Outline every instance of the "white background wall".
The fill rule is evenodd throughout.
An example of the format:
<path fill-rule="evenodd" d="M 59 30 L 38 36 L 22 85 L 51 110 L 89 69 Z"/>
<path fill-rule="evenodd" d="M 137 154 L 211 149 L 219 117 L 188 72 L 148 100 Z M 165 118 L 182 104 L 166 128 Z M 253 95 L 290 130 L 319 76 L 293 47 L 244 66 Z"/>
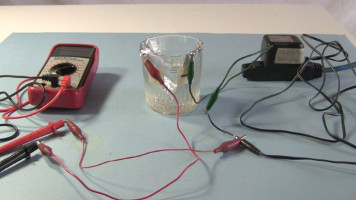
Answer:
<path fill-rule="evenodd" d="M 356 0 L 0 0 L 0 5 L 56 5 L 71 4 L 178 4 L 183 3 L 188 4 L 192 3 L 199 4 L 205 4 L 209 3 L 220 4 L 272 4 L 317 4 L 323 7 L 342 25 L 356 38 Z M 303 15 L 303 10 L 301 10 L 299 14 Z"/>

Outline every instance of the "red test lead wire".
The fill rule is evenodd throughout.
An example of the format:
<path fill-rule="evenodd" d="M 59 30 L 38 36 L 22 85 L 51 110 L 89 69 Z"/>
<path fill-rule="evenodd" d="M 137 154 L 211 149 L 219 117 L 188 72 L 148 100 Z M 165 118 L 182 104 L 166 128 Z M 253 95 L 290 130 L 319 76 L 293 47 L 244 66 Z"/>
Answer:
<path fill-rule="evenodd" d="M 31 113 L 26 114 L 18 116 L 8 116 L 13 112 L 17 110 L 17 108 L 15 107 L 13 107 L 7 110 L 2 116 L 3 119 L 16 119 L 29 117 L 33 115 L 37 114 L 43 111 L 53 104 L 60 96 L 66 88 L 67 89 L 71 87 L 71 80 L 69 75 L 65 75 L 67 76 L 64 76 L 61 82 L 61 86 L 58 92 L 48 103 L 37 110 Z M 24 103 L 21 106 L 27 105 L 30 102 L 28 101 Z"/>
<path fill-rule="evenodd" d="M 51 133 L 56 133 L 56 130 L 64 126 L 64 122 L 63 120 L 59 120 L 59 121 L 53 123 L 51 122 L 50 121 L 48 125 L 41 128 L 24 136 L 10 142 L 0 147 L 0 154 L 10 151 L 22 145 L 27 143 L 38 139 L 39 138 Z"/>
<path fill-rule="evenodd" d="M 18 93 L 16 95 L 17 105 L 21 107 L 23 107 L 27 105 L 28 103 L 29 105 L 29 101 L 26 102 L 21 104 L 20 101 L 20 97 Z M 29 79 L 26 79 L 20 82 L 16 88 L 16 91 L 19 91 L 20 88 L 22 84 L 23 84 L 28 81 L 34 80 L 36 79 L 31 78 L 27 78 Z M 10 107 L 12 108 L 0 109 L 0 112 L 6 112 L 10 110 L 14 109 L 14 107 Z"/>
<path fill-rule="evenodd" d="M 188 147 L 191 151 L 194 156 L 199 160 L 200 159 L 199 157 L 189 143 L 183 132 L 181 130 L 179 124 L 179 112 L 180 114 L 179 107 L 179 103 L 177 98 L 173 92 L 165 85 L 163 79 L 162 81 L 161 75 L 159 71 L 152 63 L 147 57 L 148 56 L 143 56 L 143 61 L 145 66 L 152 78 L 153 78 L 159 82 L 172 96 L 174 99 L 176 103 L 177 108 L 176 115 L 176 126 L 179 132 L 183 138 Z"/>
<path fill-rule="evenodd" d="M 157 190 L 150 194 L 146 196 L 138 199 L 146 199 L 151 197 L 162 191 L 180 179 L 185 173 L 185 172 L 200 160 L 200 157 L 196 153 L 196 151 L 192 148 L 184 134 L 181 130 L 179 124 L 179 103 L 176 97 L 172 91 L 171 91 L 165 86 L 160 74 L 160 73 L 148 59 L 145 59 L 145 65 L 151 76 L 159 82 L 174 98 L 177 105 L 177 110 L 176 125 L 179 132 L 188 146 L 188 150 L 195 156 L 195 160 L 188 164 L 178 176 Z M 95 190 L 89 187 L 76 175 L 68 169 L 52 151 L 50 147 L 45 146 L 40 143 L 39 148 L 44 155 L 50 156 L 54 158 L 64 169 L 69 174 L 78 180 L 86 189 L 90 191 L 107 197 L 113 199 L 119 200 L 119 198 L 114 197 L 105 193 Z M 83 146 L 83 150 L 79 165 L 80 168 L 83 169 L 82 163 L 84 158 L 85 144 L 85 140 L 79 127 L 77 127 L 74 123 L 67 119 L 67 124 L 72 133 L 77 137 L 81 139 Z M 145 153 L 141 155 L 146 155 Z M 136 156 L 139 157 L 141 156 Z M 133 158 L 135 157 L 130 157 Z"/>
<path fill-rule="evenodd" d="M 86 141 L 85 138 L 82 133 L 81 129 L 74 123 L 71 120 L 67 119 L 66 118 L 66 122 L 68 127 L 74 136 L 80 139 L 82 143 L 82 152 L 79 163 L 79 168 L 83 169 L 82 164 L 84 159 L 85 153 L 85 145 Z"/>
<path fill-rule="evenodd" d="M 178 176 L 163 186 L 152 193 L 146 196 L 136 199 L 146 199 L 151 197 L 157 194 L 165 189 L 180 179 L 188 169 L 198 162 L 200 159 L 196 154 L 196 152 L 216 152 L 214 153 L 222 152 L 226 152 L 234 150 L 240 143 L 244 137 L 235 137 L 234 140 L 228 141 L 223 143 L 213 151 L 204 151 L 196 150 L 192 149 L 188 142 L 189 149 L 167 149 L 157 150 L 138 155 L 134 156 L 106 161 L 95 165 L 83 167 L 82 164 L 84 158 L 85 152 L 85 139 L 80 128 L 70 120 L 68 118 L 66 121 L 68 127 L 73 134 L 75 136 L 81 139 L 83 145 L 82 154 L 79 164 L 79 167 L 82 169 L 92 168 L 112 162 L 123 160 L 131 159 L 141 157 L 149 154 L 167 151 L 192 151 L 197 158 L 187 166 L 183 170 Z M 124 200 L 119 198 L 112 196 L 108 194 L 94 189 L 85 184 L 83 180 L 67 168 L 61 160 L 53 153 L 51 148 L 46 145 L 42 143 L 38 143 L 38 147 L 43 155 L 52 157 L 62 166 L 65 171 L 79 181 L 88 191 L 101 195 L 105 196 L 111 199 L 118 200 Z M 184 135 L 179 128 L 178 121 L 177 123 L 178 129 L 182 135 L 185 141 L 187 142 L 187 140 Z"/>
<path fill-rule="evenodd" d="M 194 155 L 196 159 L 186 166 L 178 176 L 152 193 L 146 196 L 137 199 L 146 199 L 151 197 L 157 194 L 165 189 L 180 179 L 184 175 L 186 171 L 199 161 L 200 159 L 196 152 L 213 152 L 211 151 L 198 151 L 192 148 L 184 134 L 181 130 L 179 124 L 179 103 L 174 93 L 165 86 L 160 74 L 160 73 L 148 59 L 144 60 L 145 65 L 151 76 L 155 79 L 172 95 L 176 102 L 177 106 L 177 112 L 176 125 L 179 132 L 188 146 L 188 149 L 172 149 L 158 150 L 149 152 L 135 156 L 112 160 L 101 163 L 95 165 L 84 167 L 82 165 L 85 153 L 85 139 L 79 127 L 70 120 L 66 119 L 67 125 L 71 132 L 82 141 L 83 147 L 82 154 L 80 159 L 79 166 L 81 169 L 90 168 L 96 167 L 107 163 L 116 161 L 129 159 L 136 158 L 153 153 L 165 151 L 184 151 L 188 150 Z M 93 189 L 88 186 L 75 174 L 69 170 L 53 152 L 51 148 L 41 143 L 38 143 L 38 146 L 42 153 L 44 155 L 53 157 L 64 169 L 65 171 L 79 181 L 85 188 L 91 192 L 108 197 L 109 198 L 117 200 L 122 200 L 120 199 L 105 193 Z M 223 152 L 227 152 L 236 149 L 236 148 L 244 137 L 235 137 L 234 140 L 228 141 L 223 143 L 213 151 L 214 153 Z"/>

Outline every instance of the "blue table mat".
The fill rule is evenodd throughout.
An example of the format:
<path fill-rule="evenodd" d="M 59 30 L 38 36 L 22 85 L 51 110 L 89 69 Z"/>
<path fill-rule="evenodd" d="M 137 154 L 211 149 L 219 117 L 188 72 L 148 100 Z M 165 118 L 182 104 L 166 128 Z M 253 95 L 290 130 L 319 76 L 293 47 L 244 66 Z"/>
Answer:
<path fill-rule="evenodd" d="M 145 103 L 141 60 L 139 56 L 139 43 L 147 38 L 165 34 L 159 33 L 14 33 L 0 44 L 0 74 L 36 75 L 44 63 L 52 47 L 58 43 L 84 43 L 98 45 L 100 58 L 98 71 L 83 108 L 79 110 L 67 110 L 49 109 L 42 113 L 27 119 L 13 120 L 8 121 L 19 126 L 22 135 L 37 129 L 51 121 L 68 118 L 79 125 L 88 139 L 87 155 L 84 164 L 88 165 L 115 158 L 134 155 L 157 149 L 186 147 L 175 126 L 175 116 L 156 114 Z M 286 161 L 263 158 L 246 151 L 236 151 L 225 154 L 200 153 L 201 161 L 189 170 L 179 181 L 151 199 L 329 199 L 352 199 L 356 197 L 355 183 L 356 171 L 354 166 L 319 163 L 308 161 Z M 82 172 L 77 166 L 81 150 L 81 142 L 69 134 L 66 128 L 62 128 L 57 135 L 43 138 L 66 164 L 92 187 L 104 191 L 120 198 L 137 198 L 149 194 L 177 176 L 180 171 L 195 158 L 188 152 L 167 152 L 112 164 Z M 282 90 L 287 86 L 289 82 L 251 82 L 239 76 L 230 83 L 210 112 L 214 122 L 224 129 L 239 135 L 246 135 L 247 139 L 266 153 L 296 156 L 304 156 L 335 160 L 343 160 L 356 161 L 355 150 L 341 144 L 327 144 L 304 138 L 278 133 L 266 133 L 255 131 L 242 127 L 239 122 L 239 115 L 258 99 Z M 63 169 L 52 160 L 41 156 L 38 150 L 31 159 L 0 174 L 1 197 L 5 199 L 107 199 L 86 191 L 75 179 L 65 173 Z M 266 101 L 258 105 L 247 118 L 247 122 L 258 127 L 293 130 L 327 138 L 321 119 L 322 113 L 313 111 L 308 107 L 308 100 L 315 95 L 316 91 L 302 82 L 298 82 L 284 94 Z M 262 34 L 238 34 L 176 33 L 196 37 L 204 42 L 201 90 L 202 96 L 211 93 L 221 81 L 230 65 L 238 58 L 261 49 Z M 192 112 L 181 116 L 181 127 L 193 147 L 197 149 L 211 150 L 231 138 L 213 128 L 204 112 L 206 100 Z M 340 97 L 344 107 L 349 141 L 355 143 L 356 95 L 351 91 Z M 342 35 L 326 35 L 318 34 L 317 37 L 327 41 L 339 41 L 349 53 L 351 61 L 355 61 L 356 48 Z M 353 85 L 355 81 L 350 70 L 340 72 L 342 88 Z M 14 91 L 18 80 L 0 78 L 1 90 Z M 337 81 L 334 75 L 330 73 L 326 84 L 327 92 L 332 94 L 337 88 Z M 234 69 L 232 74 L 239 73 L 241 64 L 251 62 L 253 58 L 249 58 L 238 64 Z M 336 119 L 331 119 L 332 130 L 337 131 L 341 128 Z M 312 80 L 312 84 L 321 84 L 321 79 Z M 306 46 L 306 56 L 312 51 Z"/>

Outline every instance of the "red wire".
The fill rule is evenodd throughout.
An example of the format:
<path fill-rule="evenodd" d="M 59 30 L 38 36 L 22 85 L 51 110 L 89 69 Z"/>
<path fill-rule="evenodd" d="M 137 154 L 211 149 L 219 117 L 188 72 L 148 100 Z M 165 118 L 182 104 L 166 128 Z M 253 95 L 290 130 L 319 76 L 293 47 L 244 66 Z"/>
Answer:
<path fill-rule="evenodd" d="M 82 143 L 82 152 L 79 163 L 79 168 L 82 169 L 83 169 L 82 164 L 84 159 L 85 153 L 85 139 L 83 139 L 85 138 L 81 139 Z"/>
<path fill-rule="evenodd" d="M 188 147 L 192 153 L 198 160 L 200 159 L 198 155 L 197 155 L 195 151 L 191 146 L 183 132 L 181 130 L 179 124 L 179 119 L 180 115 L 179 110 L 180 112 L 179 108 L 179 105 L 177 97 L 175 95 L 166 85 L 162 84 L 167 91 L 172 95 L 176 103 L 177 108 L 176 121 L 176 125 L 179 132 L 183 138 Z"/>
<path fill-rule="evenodd" d="M 105 161 L 101 163 L 89 166 L 82 166 L 85 154 L 85 139 L 81 139 L 82 143 L 82 152 L 79 163 L 79 167 L 82 169 L 92 168 L 96 167 L 112 162 L 119 161 L 136 158 L 155 153 L 169 151 L 191 151 L 193 155 L 194 155 L 196 159 L 184 168 L 180 174 L 175 178 L 157 190 L 152 193 L 148 195 L 137 199 L 146 199 L 151 197 L 162 191 L 180 179 L 188 169 L 198 162 L 200 159 L 196 152 L 214 152 L 212 151 L 204 151 L 194 150 L 189 143 L 186 137 L 180 128 L 179 121 L 179 104 L 177 99 L 173 92 L 163 84 L 165 88 L 174 98 L 177 105 L 176 124 L 178 130 L 185 142 L 189 149 L 166 149 L 156 150 L 137 155 L 133 156 Z M 60 160 L 55 154 L 51 153 L 50 156 L 54 157 L 57 161 L 65 170 L 69 174 L 75 178 L 88 190 L 94 193 L 105 196 L 112 199 L 117 200 L 124 200 L 112 196 L 108 194 L 95 190 L 86 185 L 81 179 L 67 168 Z"/>
<path fill-rule="evenodd" d="M 26 79 L 19 83 L 19 84 L 16 88 L 16 92 L 19 91 L 20 88 L 22 84 L 26 82 L 32 80 L 36 80 L 33 78 L 29 78 L 27 79 Z M 18 93 L 17 92 L 16 97 L 18 104 L 20 103 L 20 97 Z"/>
<path fill-rule="evenodd" d="M 18 93 L 16 95 L 17 105 L 19 105 L 21 107 L 27 106 L 26 105 L 30 102 L 28 101 L 22 104 L 20 104 L 20 98 Z M 20 82 L 16 88 L 16 92 L 18 92 L 20 87 L 21 87 L 22 84 L 28 81 L 33 80 L 34 80 L 33 78 L 29 78 L 27 79 L 26 79 Z M 17 107 L 14 106 L 13 107 L 5 109 L 0 109 L 0 112 L 7 112 L 7 111 Z"/>
<path fill-rule="evenodd" d="M 105 196 L 112 199 L 117 200 L 126 200 L 124 199 L 117 198 L 106 193 L 95 190 L 86 185 L 84 181 L 80 179 L 77 175 L 70 171 L 64 164 L 55 154 L 51 153 L 50 156 L 52 156 L 63 168 L 66 172 L 75 178 L 88 190 L 94 193 Z M 191 163 L 174 179 L 159 189 L 149 195 L 148 195 L 144 197 L 135 199 L 130 199 L 133 200 L 141 200 L 149 198 L 155 195 L 171 185 L 181 178 L 186 171 L 198 161 L 200 160 L 198 159 L 196 159 Z"/>
<path fill-rule="evenodd" d="M 143 156 L 155 153 L 171 151 L 192 151 L 189 149 L 185 149 L 181 148 L 183 149 L 163 149 L 155 150 L 140 154 L 132 156 L 115 159 L 109 160 L 93 165 L 86 166 L 82 166 L 82 161 L 83 159 L 81 159 L 80 164 L 80 168 L 85 169 L 93 168 L 101 166 L 105 164 L 107 164 L 113 162 L 125 160 L 142 157 Z M 207 153 L 212 153 L 215 151 L 211 150 L 205 150 L 207 151 L 201 150 L 195 150 L 196 152 Z M 83 158 L 83 156 L 81 157 Z"/>
<path fill-rule="evenodd" d="M 16 119 L 29 117 L 33 115 L 37 114 L 43 111 L 53 104 L 60 96 L 64 90 L 65 89 L 65 85 L 62 85 L 57 93 L 48 103 L 37 110 L 31 113 L 26 114 L 17 116 L 7 116 L 11 113 L 17 110 L 17 108 L 15 106 L 9 109 L 4 113 L 3 112 L 2 118 L 5 119 Z M 21 106 L 25 104 L 26 105 L 30 102 L 28 101 L 23 104 L 21 104 Z"/>
<path fill-rule="evenodd" d="M 112 196 L 107 194 L 93 189 L 88 186 L 75 174 L 68 169 L 64 164 L 55 154 L 51 153 L 50 156 L 52 156 L 63 168 L 66 172 L 75 178 L 88 190 L 94 193 L 102 195 L 112 199 L 120 200 Z"/>

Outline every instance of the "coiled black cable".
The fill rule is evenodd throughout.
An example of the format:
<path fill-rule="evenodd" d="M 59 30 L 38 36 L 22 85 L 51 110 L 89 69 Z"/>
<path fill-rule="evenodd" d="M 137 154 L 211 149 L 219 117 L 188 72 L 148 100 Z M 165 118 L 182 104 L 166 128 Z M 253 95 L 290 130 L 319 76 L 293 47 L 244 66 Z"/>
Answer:
<path fill-rule="evenodd" d="M 327 42 L 309 35 L 303 34 L 302 38 L 312 50 L 312 52 L 306 62 L 299 67 L 297 74 L 287 87 L 281 91 L 262 98 L 256 101 L 246 110 L 240 115 L 240 123 L 244 126 L 254 130 L 266 132 L 278 132 L 301 136 L 328 143 L 335 143 L 340 142 L 352 148 L 356 149 L 356 145 L 346 140 L 347 130 L 346 132 L 345 118 L 342 105 L 339 101 L 340 94 L 355 89 L 356 85 L 341 89 L 340 78 L 337 72 L 333 67 L 330 62 L 331 61 L 341 62 L 346 61 L 356 76 L 356 74 L 349 60 L 347 53 L 339 42 L 335 41 L 331 42 Z M 322 121 L 326 132 L 331 139 L 323 138 L 304 133 L 294 131 L 274 129 L 267 129 L 255 127 L 245 123 L 244 118 L 256 105 L 266 100 L 280 95 L 290 89 L 297 79 L 298 78 L 306 83 L 317 91 L 316 95 L 309 100 L 309 107 L 314 110 L 324 112 L 322 116 Z M 264 153 L 254 145 L 245 139 L 241 140 L 241 147 L 257 155 L 273 159 L 296 160 L 305 160 L 338 164 L 343 164 L 356 165 L 356 162 L 350 161 L 340 161 L 316 158 L 268 154 Z M 321 86 L 319 88 L 315 86 L 308 81 L 304 80 L 301 74 L 307 62 L 312 60 L 321 60 L 323 71 L 323 78 Z M 326 95 L 323 91 L 326 81 L 325 70 L 325 62 L 332 69 L 338 81 L 337 88 L 337 92 L 331 96 Z M 342 129 L 342 137 L 338 137 L 337 134 L 332 133 L 329 129 L 326 120 L 327 116 L 333 116 L 340 117 L 340 121 Z M 321 108 L 317 108 L 313 102 L 320 94 L 329 104 L 325 107 Z M 229 135 L 234 136 L 234 134 L 218 127 L 213 121 L 210 115 L 207 112 L 210 123 L 218 130 Z M 321 43 L 314 47 L 305 39 L 308 38 Z M 327 48 L 332 48 L 338 52 L 329 55 L 325 55 Z M 335 57 L 342 54 L 344 58 L 336 59 Z M 316 49 L 320 47 L 324 47 L 321 52 Z M 315 52 L 319 56 L 312 56 Z M 327 111 L 330 109 L 334 109 L 334 111 Z"/>
<path fill-rule="evenodd" d="M 14 130 L 13 134 L 9 135 L 10 136 L 0 137 L 0 142 L 3 142 L 8 141 L 15 138 L 19 135 L 19 131 L 17 127 L 18 126 L 14 126 L 16 125 L 5 123 L 7 124 L 0 124 L 0 127 L 9 127 L 13 129 Z"/>
<path fill-rule="evenodd" d="M 0 102 L 7 100 L 11 102 L 12 105 L 16 107 L 16 108 L 20 110 L 29 111 L 34 110 L 40 107 L 44 101 L 46 96 L 46 91 L 43 85 L 37 82 L 30 82 L 21 87 L 18 91 L 15 92 L 10 95 L 6 92 L 4 91 L 0 92 L 0 95 L 5 95 L 5 97 L 1 99 L 0 98 Z M 36 85 L 40 87 L 42 91 L 42 95 L 43 94 L 39 103 L 36 105 L 30 108 L 24 108 L 22 107 L 12 99 L 12 97 L 18 94 L 28 87 L 31 86 L 33 86 Z"/>
<path fill-rule="evenodd" d="M 6 92 L 4 91 L 0 92 L 0 95 L 5 95 L 5 97 L 0 99 L 0 102 L 7 100 L 10 101 L 13 106 L 20 110 L 29 111 L 37 109 L 41 106 L 45 99 L 46 95 L 46 91 L 43 84 L 42 84 L 38 82 L 34 81 L 29 83 L 28 83 L 15 92 L 10 95 Z M 35 85 L 41 88 L 43 94 L 39 103 L 36 105 L 30 108 L 24 108 L 18 105 L 18 103 L 14 102 L 11 98 L 16 95 L 23 91 L 25 89 L 30 86 L 34 86 Z M 59 84 L 59 76 L 56 74 L 45 74 L 41 76 L 32 76 L 12 75 L 0 75 L 0 78 L 22 78 L 39 79 L 52 82 L 51 83 L 52 88 L 53 87 L 57 87 Z"/>
<path fill-rule="evenodd" d="M 28 111 L 34 110 L 40 108 L 43 103 L 45 99 L 46 95 L 46 91 L 43 84 L 42 84 L 38 82 L 34 81 L 24 85 L 15 92 L 11 94 L 6 93 L 8 92 L 2 91 L 0 92 L 0 96 L 3 95 L 6 97 L 1 98 L 0 101 L 1 102 L 8 100 L 11 104 L 19 110 Z M 23 91 L 25 89 L 29 87 L 30 86 L 38 86 L 42 91 L 42 96 L 40 102 L 36 105 L 32 107 L 28 108 L 26 108 L 22 107 L 20 102 L 16 103 L 12 98 L 13 96 L 17 95 Z M 39 76 L 32 76 L 10 75 L 0 75 L 0 78 L 21 78 L 40 79 L 48 81 L 50 81 L 52 86 L 58 85 L 59 80 L 58 75 L 54 74 L 45 74 L 47 75 Z M 14 131 L 11 135 L 4 137 L 0 137 L 0 142 L 2 142 L 7 141 L 15 138 L 19 135 L 19 131 L 18 129 L 15 125 L 6 123 L 1 123 L 0 126 L 3 127 L 10 127 L 15 130 Z"/>
<path fill-rule="evenodd" d="M 241 114 L 240 119 L 240 123 L 244 126 L 254 130 L 265 132 L 274 132 L 285 133 L 310 138 L 318 141 L 330 143 L 334 143 L 341 142 L 355 149 L 356 149 L 356 145 L 353 144 L 345 140 L 346 136 L 346 130 L 345 119 L 342 104 L 338 101 L 339 97 L 342 93 L 340 81 L 340 78 L 337 72 L 334 69 L 334 73 L 337 78 L 337 91 L 334 95 L 330 97 L 322 91 L 324 87 L 326 80 L 325 71 L 323 72 L 324 74 L 321 86 L 319 88 L 315 86 L 308 81 L 304 80 L 301 74 L 308 61 L 312 60 L 316 60 L 321 59 L 323 68 L 326 62 L 332 70 L 333 68 L 329 60 L 338 61 L 346 61 L 350 65 L 350 69 L 354 70 L 348 57 L 348 54 L 341 45 L 340 43 L 334 41 L 332 42 L 326 42 L 319 39 L 315 40 L 322 43 L 315 46 L 312 45 L 305 39 L 308 38 L 314 39 L 315 37 L 304 34 L 302 38 L 312 50 L 310 57 L 303 65 L 301 65 L 295 77 L 285 89 L 281 91 L 267 96 L 260 99 L 256 101 L 246 110 Z M 278 96 L 283 93 L 290 89 L 295 82 L 297 78 L 301 79 L 302 81 L 306 83 L 317 91 L 316 95 L 310 99 L 309 103 L 309 107 L 316 111 L 323 111 L 322 120 L 324 128 L 327 134 L 331 139 L 314 136 L 310 134 L 287 130 L 277 129 L 271 129 L 259 128 L 248 124 L 243 120 L 251 110 L 258 104 L 268 99 Z M 342 129 L 342 137 L 338 137 L 337 134 L 331 133 L 327 126 L 326 119 L 327 116 L 336 116 L 340 117 L 340 121 Z M 313 100 L 320 95 L 330 104 L 323 108 L 318 108 L 313 105 Z M 328 48 L 332 48 L 337 50 L 338 52 L 329 55 L 325 55 L 325 53 Z M 345 55 L 343 59 L 333 59 L 333 57 L 341 54 Z M 323 47 L 322 53 L 317 50 L 318 47 Z M 336 111 L 332 112 L 325 112 L 332 108 Z M 318 54 L 318 56 L 313 56 L 314 53 Z M 347 91 L 352 89 L 350 87 Z"/>

